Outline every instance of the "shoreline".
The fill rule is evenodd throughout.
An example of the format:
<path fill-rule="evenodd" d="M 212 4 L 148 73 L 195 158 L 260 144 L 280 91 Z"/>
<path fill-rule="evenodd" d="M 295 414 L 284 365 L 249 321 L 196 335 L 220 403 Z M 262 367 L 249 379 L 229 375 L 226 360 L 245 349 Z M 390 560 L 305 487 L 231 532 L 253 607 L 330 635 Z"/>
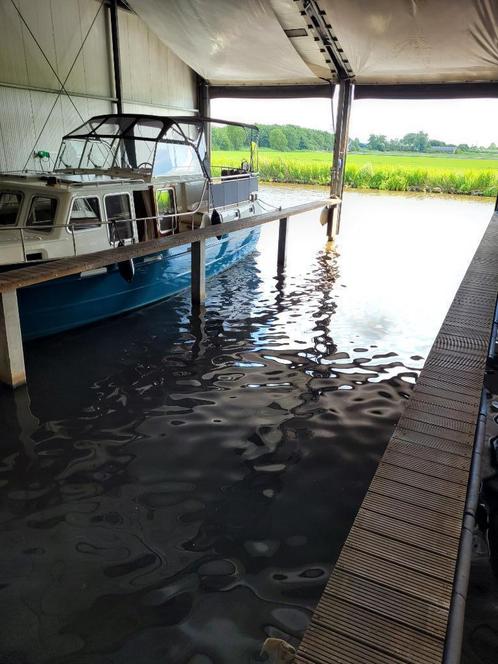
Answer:
<path fill-rule="evenodd" d="M 354 193 L 376 195 L 382 195 L 386 194 L 393 195 L 415 197 L 426 197 L 451 200 L 460 199 L 470 200 L 476 202 L 489 203 L 495 201 L 495 196 L 476 195 L 463 193 L 435 192 L 428 191 L 396 190 L 378 189 L 353 187 L 345 185 L 344 190 L 348 193 Z M 270 180 L 266 180 L 261 177 L 260 184 L 267 186 L 283 186 L 292 188 L 309 189 L 325 189 L 328 196 L 329 189 L 329 185 L 325 184 L 315 184 L 296 182 L 289 182 Z"/>

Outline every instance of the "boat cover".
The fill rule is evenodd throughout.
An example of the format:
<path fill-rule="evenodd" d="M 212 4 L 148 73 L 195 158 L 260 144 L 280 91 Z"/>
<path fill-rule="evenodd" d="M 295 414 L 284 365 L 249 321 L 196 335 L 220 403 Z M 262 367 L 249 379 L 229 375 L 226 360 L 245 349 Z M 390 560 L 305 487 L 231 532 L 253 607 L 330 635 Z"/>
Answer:
<path fill-rule="evenodd" d="M 323 14 L 351 66 L 354 79 L 358 84 L 408 84 L 486 82 L 498 82 L 498 0 L 311 0 Z M 303 9 L 309 0 L 150 0 L 127 0 L 128 4 L 174 52 L 212 85 L 292 85 L 324 83 L 337 79 Z"/>

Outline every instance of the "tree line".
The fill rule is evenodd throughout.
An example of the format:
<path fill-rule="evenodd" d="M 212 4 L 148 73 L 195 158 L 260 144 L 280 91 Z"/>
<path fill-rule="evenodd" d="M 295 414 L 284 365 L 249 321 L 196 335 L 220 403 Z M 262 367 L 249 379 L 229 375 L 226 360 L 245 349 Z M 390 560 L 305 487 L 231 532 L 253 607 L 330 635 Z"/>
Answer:
<path fill-rule="evenodd" d="M 377 151 L 442 152 L 473 152 L 498 151 L 496 143 L 491 143 L 488 147 L 464 144 L 449 144 L 443 141 L 429 138 L 427 133 L 420 131 L 409 133 L 399 139 L 389 139 L 385 135 L 371 134 L 367 142 L 362 142 L 357 138 L 350 138 L 348 148 L 350 152 Z M 331 151 L 333 146 L 334 134 L 328 131 L 313 129 L 288 124 L 286 125 L 258 125 L 259 131 L 259 146 L 277 151 Z M 249 147 L 252 139 L 250 130 L 237 126 L 230 125 L 219 127 L 213 127 L 211 135 L 212 149 L 217 150 L 241 150 Z"/>
<path fill-rule="evenodd" d="M 367 150 L 384 151 L 436 152 L 476 152 L 495 151 L 498 149 L 495 143 L 491 143 L 488 147 L 474 145 L 470 146 L 464 143 L 460 144 L 449 144 L 443 141 L 429 138 L 427 133 L 421 131 L 409 133 L 399 139 L 389 139 L 385 135 L 371 134 L 367 143 L 362 143 L 357 138 L 349 140 L 349 150 L 354 152 Z"/>
<path fill-rule="evenodd" d="M 294 125 L 258 125 L 259 131 L 259 146 L 263 148 L 269 148 L 279 151 L 331 151 L 333 143 L 333 134 L 327 131 L 307 128 Z M 240 127 L 230 125 L 223 127 L 213 127 L 211 136 L 212 150 L 239 150 L 250 145 L 250 131 Z"/>

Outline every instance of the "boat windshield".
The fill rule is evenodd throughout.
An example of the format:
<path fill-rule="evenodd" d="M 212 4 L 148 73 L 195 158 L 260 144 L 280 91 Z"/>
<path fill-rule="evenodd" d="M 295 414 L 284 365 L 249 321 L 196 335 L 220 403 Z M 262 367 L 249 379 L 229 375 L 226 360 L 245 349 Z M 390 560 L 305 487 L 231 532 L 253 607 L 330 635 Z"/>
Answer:
<path fill-rule="evenodd" d="M 138 119 L 131 117 L 112 116 L 104 119 L 100 118 L 94 118 L 65 137 L 59 152 L 56 170 L 109 170 L 114 169 L 127 170 L 152 171 L 156 142 L 165 130 L 164 122 L 160 119 Z"/>
<path fill-rule="evenodd" d="M 65 136 L 58 154 L 55 170 L 65 172 L 97 172 L 107 171 L 111 174 L 125 171 L 129 174 L 135 173 L 141 176 L 210 177 L 210 166 L 206 151 L 205 128 L 221 121 L 196 116 L 188 117 L 169 117 L 122 114 L 95 117 Z M 249 161 L 244 157 L 244 172 L 254 170 L 257 139 L 257 127 L 227 123 L 234 126 L 224 128 L 239 141 L 233 145 L 250 148 Z M 217 130 L 213 128 L 213 138 L 216 144 Z"/>
<path fill-rule="evenodd" d="M 203 176 L 202 162 L 206 157 L 206 147 L 202 132 L 197 131 L 198 127 L 194 125 L 172 125 L 162 140 L 158 142 L 153 171 L 153 176 L 189 176 L 194 175 Z"/>
<path fill-rule="evenodd" d="M 203 175 L 202 164 L 206 152 L 202 125 L 199 121 L 187 122 L 178 122 L 173 118 L 129 116 L 97 116 L 64 137 L 56 164 L 57 171 L 91 171 L 100 170 L 135 171 L 141 174 L 166 175 Z"/>

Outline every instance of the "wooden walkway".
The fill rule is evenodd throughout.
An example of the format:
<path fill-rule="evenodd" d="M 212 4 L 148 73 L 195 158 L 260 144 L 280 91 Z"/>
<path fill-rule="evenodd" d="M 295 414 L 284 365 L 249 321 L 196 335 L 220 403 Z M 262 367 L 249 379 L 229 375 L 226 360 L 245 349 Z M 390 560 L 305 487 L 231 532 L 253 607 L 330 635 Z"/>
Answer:
<path fill-rule="evenodd" d="M 0 274 L 0 382 L 15 388 L 26 384 L 26 376 L 18 302 L 17 290 L 38 284 L 150 255 L 183 245 L 191 245 L 191 297 L 193 306 L 203 305 L 205 298 L 205 240 L 259 226 L 279 220 L 279 233 L 277 257 L 278 270 L 285 266 L 287 228 L 288 220 L 294 216 L 323 207 L 327 208 L 327 236 L 330 241 L 336 233 L 341 200 L 337 197 L 322 200 L 316 200 L 283 209 L 279 208 L 257 215 L 203 228 L 199 228 L 169 236 L 120 247 L 116 247 L 88 254 L 35 263 Z"/>
<path fill-rule="evenodd" d="M 498 291 L 498 216 L 495 212 L 449 310 L 404 412 L 389 443 L 300 646 L 296 659 L 299 664 L 349 664 L 442 663 L 471 463 L 489 342 Z"/>

